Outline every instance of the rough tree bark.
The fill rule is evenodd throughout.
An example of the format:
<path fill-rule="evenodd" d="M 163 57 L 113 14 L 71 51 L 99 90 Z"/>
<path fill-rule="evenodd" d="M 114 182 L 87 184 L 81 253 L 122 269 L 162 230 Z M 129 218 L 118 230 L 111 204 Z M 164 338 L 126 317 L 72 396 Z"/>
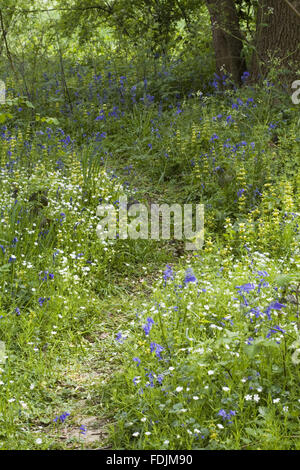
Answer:
<path fill-rule="evenodd" d="M 215 52 L 216 65 L 217 73 L 220 74 L 223 68 L 232 75 L 233 80 L 237 83 L 241 83 L 241 75 L 246 70 L 245 61 L 242 52 L 243 45 L 242 40 L 242 36 L 239 24 L 239 20 L 234 0 L 205 0 L 210 14 L 212 28 L 213 44 Z"/>
<path fill-rule="evenodd" d="M 254 54 L 251 68 L 252 76 L 256 79 L 260 77 L 264 78 L 272 65 L 272 60 L 278 62 L 277 67 L 282 66 L 293 72 L 299 67 L 300 61 L 300 0 L 259 0 L 258 4 L 256 34 L 256 50 Z"/>

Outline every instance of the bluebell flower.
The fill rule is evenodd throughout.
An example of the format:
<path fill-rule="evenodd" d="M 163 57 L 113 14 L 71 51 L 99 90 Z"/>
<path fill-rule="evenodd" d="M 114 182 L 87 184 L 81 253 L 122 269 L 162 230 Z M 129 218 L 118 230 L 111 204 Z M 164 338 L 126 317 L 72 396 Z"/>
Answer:
<path fill-rule="evenodd" d="M 232 410 L 229 410 L 228 414 L 224 409 L 221 409 L 218 413 L 218 415 L 222 417 L 223 419 L 228 421 L 228 423 L 231 423 L 231 417 L 236 415 L 236 411 Z"/>
<path fill-rule="evenodd" d="M 86 434 L 86 430 L 87 430 L 86 426 L 82 425 L 81 425 L 79 429 L 80 429 L 80 434 L 86 435 L 84 434 Z"/>
<path fill-rule="evenodd" d="M 257 291 L 259 295 L 260 292 L 262 287 L 268 287 L 269 285 L 270 284 L 263 279 L 261 279 L 258 286 Z"/>
<path fill-rule="evenodd" d="M 225 419 L 227 416 L 227 414 L 225 410 L 223 409 L 221 409 L 218 413 L 218 415 Z"/>
<path fill-rule="evenodd" d="M 265 271 L 257 271 L 258 276 L 256 277 L 267 277 L 270 275 Z"/>
<path fill-rule="evenodd" d="M 242 292 L 249 293 L 250 291 L 255 289 L 255 288 L 254 284 L 250 283 L 246 283 L 246 284 L 240 286 L 236 286 L 236 287 L 239 291 L 240 293 Z"/>
<path fill-rule="evenodd" d="M 151 353 L 154 352 L 155 352 L 156 356 L 160 359 L 162 359 L 160 353 L 165 349 L 162 346 L 154 342 L 151 342 L 150 345 L 150 349 Z"/>
<path fill-rule="evenodd" d="M 117 341 L 122 344 L 124 339 L 122 336 L 122 333 L 120 332 L 118 333 L 117 333 L 116 337 L 116 341 Z"/>
<path fill-rule="evenodd" d="M 249 313 L 254 313 L 255 317 L 258 318 L 264 315 L 263 314 L 262 312 L 261 312 L 259 307 L 255 307 L 251 309 Z"/>
<path fill-rule="evenodd" d="M 103 120 L 107 119 L 106 118 L 103 110 L 101 110 L 99 115 L 95 118 L 96 121 Z"/>
<path fill-rule="evenodd" d="M 277 301 L 273 302 L 266 308 L 265 313 L 267 316 L 270 321 L 271 319 L 271 310 L 280 310 L 286 306 L 282 304 Z"/>
<path fill-rule="evenodd" d="M 64 412 L 66 413 L 61 414 L 63 415 L 58 416 L 52 421 L 57 422 L 58 422 L 59 419 L 62 423 L 68 418 L 66 417 L 70 416 L 70 413 Z"/>
<path fill-rule="evenodd" d="M 157 380 L 159 384 L 162 384 L 163 380 L 163 376 L 161 374 L 157 376 Z"/>
<path fill-rule="evenodd" d="M 211 142 L 215 141 L 215 140 L 219 139 L 219 136 L 217 134 L 213 134 L 209 140 Z"/>
<path fill-rule="evenodd" d="M 192 268 L 188 268 L 185 273 L 184 284 L 187 284 L 191 282 L 196 282 L 197 280 L 197 279 L 194 274 Z"/>
<path fill-rule="evenodd" d="M 255 288 L 254 284 L 250 283 L 246 283 L 246 284 L 240 286 L 236 286 L 236 287 L 239 291 L 239 293 L 242 297 L 244 301 L 244 306 L 249 306 L 249 304 L 247 300 L 244 295 L 244 293 L 249 293 L 250 291 L 255 289 Z"/>
<path fill-rule="evenodd" d="M 12 246 L 16 246 L 17 242 L 18 242 L 18 238 L 16 236 L 12 241 Z"/>
<path fill-rule="evenodd" d="M 269 329 L 269 331 L 266 336 L 268 338 L 269 338 L 273 335 L 272 334 L 280 333 L 278 332 L 285 334 L 285 330 L 284 330 L 280 327 L 277 325 L 273 326 L 273 327 Z"/>
<path fill-rule="evenodd" d="M 148 386 L 149 386 L 153 388 L 154 386 L 154 377 L 151 372 L 147 373 L 144 375 L 148 376 L 149 380 L 149 384 L 145 385 Z"/>
<path fill-rule="evenodd" d="M 174 274 L 171 266 L 167 265 L 165 271 L 163 272 L 164 286 L 166 285 L 166 281 L 169 279 L 174 280 Z"/>
<path fill-rule="evenodd" d="M 147 337 L 149 334 L 153 324 L 155 324 L 154 320 L 150 317 L 147 318 L 147 322 L 143 327 L 143 329 Z"/>
<path fill-rule="evenodd" d="M 242 82 L 245 82 L 247 79 L 248 77 L 249 79 L 250 73 L 247 71 L 243 72 L 243 73 L 241 77 Z"/>
<path fill-rule="evenodd" d="M 45 302 L 51 299 L 49 298 L 51 297 L 46 298 L 44 297 L 40 297 L 38 301 L 38 302 L 41 308 Z"/>

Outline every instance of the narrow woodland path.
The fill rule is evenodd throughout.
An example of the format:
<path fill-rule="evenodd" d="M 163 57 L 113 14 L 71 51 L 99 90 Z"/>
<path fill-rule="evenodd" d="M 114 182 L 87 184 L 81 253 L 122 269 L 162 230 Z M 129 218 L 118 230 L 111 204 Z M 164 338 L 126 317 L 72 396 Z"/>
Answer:
<path fill-rule="evenodd" d="M 70 413 L 70 418 L 61 426 L 47 431 L 48 437 L 54 440 L 58 447 L 77 449 L 107 449 L 115 447 L 109 438 L 109 428 L 115 424 L 114 416 L 103 403 L 103 389 L 108 387 L 113 374 L 120 371 L 121 359 L 117 351 L 115 338 L 118 331 L 127 329 L 130 322 L 134 317 L 134 307 L 146 300 L 149 295 L 152 279 L 150 275 L 148 279 L 136 282 L 137 287 L 130 292 L 108 298 L 102 301 L 99 310 L 99 316 L 102 320 L 95 328 L 92 333 L 88 332 L 82 339 L 82 351 L 77 360 L 73 360 L 64 367 L 61 379 L 58 383 L 55 391 L 58 401 L 64 401 L 66 412 Z"/>
<path fill-rule="evenodd" d="M 98 300 L 99 322 L 94 325 L 92 329 L 82 336 L 81 349 L 77 355 L 70 355 L 70 362 L 66 364 L 62 371 L 60 379 L 56 385 L 55 392 L 58 403 L 64 402 L 65 412 L 70 414 L 61 426 L 47 428 L 48 438 L 53 439 L 55 448 L 76 449 L 107 449 L 114 448 L 114 444 L 110 439 L 109 428 L 115 425 L 115 418 L 113 412 L 103 402 L 104 389 L 108 387 L 115 372 L 119 372 L 122 362 L 116 347 L 116 335 L 118 331 L 127 329 L 129 324 L 134 318 L 134 311 L 139 305 L 148 300 L 153 282 L 157 277 L 154 273 L 163 270 L 168 262 L 173 264 L 178 261 L 178 257 L 183 255 L 180 242 L 172 241 L 159 245 L 159 255 L 157 260 L 154 256 L 154 262 L 149 273 L 136 269 L 142 273 L 134 278 L 129 276 L 121 279 L 121 284 L 117 294 L 108 295 Z M 151 199 L 160 202 L 164 197 L 169 187 L 165 186 L 160 194 L 151 182 L 147 182 L 148 191 L 139 199 L 151 203 Z M 140 182 L 133 180 L 132 185 Z M 139 187 L 146 187 L 144 183 Z"/>

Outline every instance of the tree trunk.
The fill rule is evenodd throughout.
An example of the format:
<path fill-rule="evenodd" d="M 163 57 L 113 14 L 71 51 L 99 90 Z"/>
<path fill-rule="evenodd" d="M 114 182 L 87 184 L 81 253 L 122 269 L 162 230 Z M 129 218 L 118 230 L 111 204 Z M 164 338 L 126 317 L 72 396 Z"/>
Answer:
<path fill-rule="evenodd" d="M 257 16 L 256 37 L 255 41 L 256 49 L 253 55 L 252 67 L 252 75 L 254 79 L 265 77 L 270 69 L 275 66 L 277 70 L 278 68 L 283 67 L 291 72 L 296 71 L 300 63 L 300 0 L 260 0 L 258 6 Z"/>
<path fill-rule="evenodd" d="M 243 45 L 242 40 L 242 36 L 239 24 L 239 20 L 235 4 L 233 0 L 205 0 L 210 14 L 212 29 L 213 43 L 215 54 L 217 74 L 222 75 L 224 74 L 224 70 L 232 75 L 233 80 L 237 83 L 241 83 L 241 75 L 246 69 L 245 61 L 242 52 Z"/>
<path fill-rule="evenodd" d="M 0 44 L 0 55 L 1 57 L 4 48 L 6 37 L 8 33 L 9 28 L 12 22 L 14 14 L 14 8 L 13 8 L 5 15 L 5 19 L 2 10 L 0 10 L 1 12 L 1 20 L 0 29 L 1 33 Z"/>

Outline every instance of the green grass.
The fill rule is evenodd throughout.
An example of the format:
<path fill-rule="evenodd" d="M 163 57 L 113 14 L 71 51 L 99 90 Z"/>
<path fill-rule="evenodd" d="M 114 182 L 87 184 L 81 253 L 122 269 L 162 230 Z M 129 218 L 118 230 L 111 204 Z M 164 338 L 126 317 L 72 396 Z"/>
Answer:
<path fill-rule="evenodd" d="M 65 106 L 60 85 L 57 93 L 52 81 L 39 76 L 39 88 L 48 91 L 32 104 L 17 96 L 17 87 L 11 78 L 0 140 L 0 223 L 0 449 L 62 449 L 81 448 L 152 449 L 299 449 L 299 263 L 300 160 L 298 111 L 284 91 L 266 84 L 221 92 L 209 86 L 206 95 L 176 98 L 172 92 L 161 103 L 154 79 L 147 90 L 141 81 L 134 92 L 135 74 L 128 71 L 128 81 L 120 95 L 120 77 L 111 63 L 112 80 L 106 75 L 101 83 L 94 78 L 94 70 L 79 65 L 65 72 L 72 91 L 73 113 Z M 124 193 L 131 200 L 147 203 L 203 203 L 205 207 L 205 247 L 198 253 L 187 253 L 179 241 L 127 240 L 100 241 L 96 233 L 98 204 L 116 203 Z M 250 290 L 242 297 L 237 286 Z"/>

